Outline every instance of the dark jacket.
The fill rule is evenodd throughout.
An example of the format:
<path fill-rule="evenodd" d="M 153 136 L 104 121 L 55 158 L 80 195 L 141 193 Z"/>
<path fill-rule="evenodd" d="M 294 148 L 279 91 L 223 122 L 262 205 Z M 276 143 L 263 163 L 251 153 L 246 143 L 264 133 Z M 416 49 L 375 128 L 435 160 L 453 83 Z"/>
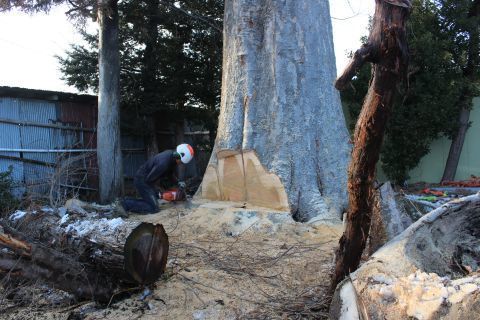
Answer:
<path fill-rule="evenodd" d="M 176 160 L 173 155 L 174 150 L 165 150 L 146 161 L 137 171 L 136 174 L 136 178 L 141 178 L 148 184 L 152 185 L 159 179 L 163 177 L 174 177 L 176 172 L 175 172 L 177 167 Z M 179 170 L 179 180 L 183 181 L 183 175 L 184 170 Z"/>

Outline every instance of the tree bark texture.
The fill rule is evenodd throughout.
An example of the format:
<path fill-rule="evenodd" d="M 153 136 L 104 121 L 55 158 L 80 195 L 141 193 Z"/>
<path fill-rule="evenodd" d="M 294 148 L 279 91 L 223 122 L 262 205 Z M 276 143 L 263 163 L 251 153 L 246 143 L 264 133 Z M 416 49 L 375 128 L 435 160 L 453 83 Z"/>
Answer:
<path fill-rule="evenodd" d="M 159 19 L 158 14 L 159 4 L 159 0 L 151 0 L 146 3 L 149 15 L 146 17 L 147 21 L 147 25 L 146 30 L 144 30 L 145 47 L 143 59 L 143 71 L 142 75 L 143 97 L 143 104 L 142 109 L 146 111 L 147 123 L 147 156 L 152 157 L 159 153 L 158 142 L 155 121 L 154 122 L 156 108 L 158 103 L 157 98 L 158 82 L 156 78 L 157 77 L 159 64 L 158 64 L 156 51 L 158 39 L 158 29 Z"/>
<path fill-rule="evenodd" d="M 98 0 L 98 7 L 99 37 L 99 82 L 98 105 L 97 150 L 99 174 L 99 189 L 100 202 L 105 203 L 110 202 L 121 195 L 123 191 L 123 177 L 122 158 L 120 138 L 120 125 L 119 108 L 120 90 L 119 83 L 120 69 L 118 35 L 118 9 L 116 0 Z"/>
<path fill-rule="evenodd" d="M 332 86 L 336 73 L 328 0 L 313 1 L 309 0 L 283 1 L 261 0 L 227 0 L 225 4 L 223 64 L 221 107 L 216 142 L 202 185 L 201 195 L 207 199 L 243 201 L 276 209 L 290 210 L 296 219 L 305 221 L 317 216 L 337 223 L 346 204 L 346 172 L 349 149 L 347 132 L 339 96 Z"/>
<path fill-rule="evenodd" d="M 347 275 L 358 267 L 362 253 L 364 249 L 369 232 L 372 212 L 374 204 L 374 191 L 373 184 L 375 177 L 375 170 L 379 157 L 387 120 L 391 112 L 392 103 L 397 84 L 404 77 L 408 63 L 408 50 L 406 40 L 406 22 L 412 5 L 409 0 L 376 0 L 376 6 L 373 26 L 366 44 L 356 52 L 351 62 L 343 73 L 337 80 L 335 85 L 338 90 L 344 89 L 361 66 L 366 62 L 373 62 L 373 77 L 358 120 L 355 128 L 354 143 L 348 176 L 349 205 L 346 220 L 346 227 L 336 254 L 336 265 L 333 283 L 334 287 Z"/>
<path fill-rule="evenodd" d="M 468 82 L 466 83 L 458 103 L 460 111 L 459 112 L 458 130 L 452 141 L 450 148 L 449 153 L 442 178 L 442 182 L 451 181 L 455 180 L 455 177 L 463 147 L 467 131 L 470 124 L 469 120 L 472 103 L 474 97 L 474 93 L 471 87 L 478 79 L 480 60 L 480 25 L 473 25 L 473 26 L 469 33 L 469 46 L 467 60 L 467 65 L 463 71 L 463 75 Z M 480 15 L 480 1 L 474 1 L 470 10 L 468 18 L 473 19 Z"/>
<path fill-rule="evenodd" d="M 66 229 L 59 227 L 58 220 L 51 215 L 41 216 L 37 215 L 28 215 L 19 223 L 17 228 L 13 228 L 6 220 L 0 221 L 0 278 L 4 276 L 45 282 L 72 294 L 78 300 L 87 300 L 91 299 L 107 303 L 115 292 L 127 288 L 135 287 L 143 283 L 150 283 L 156 280 L 165 269 L 168 252 L 168 237 L 161 225 L 141 224 L 133 222 L 124 225 L 115 237 L 103 237 L 100 233 L 93 237 L 89 235 L 72 235 Z M 138 232 L 144 232 L 139 237 Z"/>

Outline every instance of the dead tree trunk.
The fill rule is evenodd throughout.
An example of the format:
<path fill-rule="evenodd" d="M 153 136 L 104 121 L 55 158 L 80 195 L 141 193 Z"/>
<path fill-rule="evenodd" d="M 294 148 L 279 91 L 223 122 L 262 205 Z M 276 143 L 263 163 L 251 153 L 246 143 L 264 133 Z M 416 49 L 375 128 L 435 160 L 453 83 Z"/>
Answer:
<path fill-rule="evenodd" d="M 346 173 L 349 149 L 347 131 L 338 94 L 331 85 L 336 75 L 330 14 L 328 1 L 297 0 L 293 1 L 249 0 L 226 0 L 225 5 L 222 92 L 218 131 L 214 149 L 198 195 L 214 200 L 239 201 L 280 210 L 290 210 L 296 219 L 304 221 L 316 216 L 322 219 L 339 222 L 341 214 L 346 205 Z"/>
<path fill-rule="evenodd" d="M 161 225 L 131 223 L 124 226 L 123 232 L 119 233 L 116 238 L 100 237 L 93 239 L 86 235 L 81 237 L 73 236 L 58 226 L 58 221 L 49 216 L 40 217 L 33 215 L 24 218 L 19 229 L 13 229 L 6 220 L 0 221 L 0 277 L 21 278 L 35 281 L 39 280 L 70 293 L 78 300 L 86 300 L 91 299 L 107 303 L 115 292 L 124 289 L 155 281 L 165 270 L 168 252 L 168 237 Z"/>
<path fill-rule="evenodd" d="M 357 268 L 368 237 L 374 200 L 373 182 L 375 177 L 375 170 L 378 160 L 387 120 L 390 114 L 393 99 L 397 85 L 404 75 L 408 65 L 408 50 L 406 40 L 406 23 L 411 7 L 410 0 L 376 0 L 376 6 L 373 26 L 367 43 L 358 50 L 344 72 L 337 80 L 335 85 L 338 90 L 346 88 L 353 76 L 365 62 L 373 62 L 373 77 L 356 126 L 354 137 L 354 147 L 348 175 L 349 206 L 347 214 L 346 229 L 340 241 L 340 245 L 336 255 L 336 265 L 333 285 L 336 286 L 344 277 Z"/>
<path fill-rule="evenodd" d="M 110 202 L 123 193 L 123 172 L 120 136 L 120 125 L 119 108 L 120 92 L 119 83 L 120 71 L 118 33 L 118 13 L 117 0 L 98 0 L 99 44 L 99 77 L 98 110 L 97 145 L 97 151 L 99 174 L 99 180 L 100 202 L 105 203 Z"/>

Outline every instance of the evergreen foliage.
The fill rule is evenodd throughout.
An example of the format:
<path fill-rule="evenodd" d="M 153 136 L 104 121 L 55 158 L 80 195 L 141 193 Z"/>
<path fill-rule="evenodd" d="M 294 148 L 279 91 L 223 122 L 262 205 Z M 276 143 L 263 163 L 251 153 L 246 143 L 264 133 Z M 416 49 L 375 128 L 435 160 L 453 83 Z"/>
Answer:
<path fill-rule="evenodd" d="M 222 38 L 223 0 L 213 0 L 176 1 L 174 5 L 165 5 L 164 1 L 131 0 L 119 3 L 120 25 L 120 39 L 122 124 L 123 128 L 138 133 L 148 133 L 146 118 L 159 115 L 163 118 L 178 120 L 184 118 L 200 120 L 208 129 L 215 130 L 220 98 L 222 48 Z M 84 44 L 71 46 L 65 57 L 58 57 L 65 82 L 81 91 L 98 91 L 98 36 L 83 32 Z"/>
<path fill-rule="evenodd" d="M 410 55 L 410 62 L 409 71 L 404 83 L 398 89 L 400 93 L 395 101 L 391 117 L 389 121 L 381 154 L 382 167 L 389 178 L 398 183 L 402 183 L 408 179 L 408 172 L 417 166 L 421 158 L 430 152 L 429 147 L 432 141 L 443 135 L 451 138 L 456 131 L 459 110 L 457 104 L 462 93 L 462 89 L 467 80 L 463 76 L 462 72 L 463 64 L 460 57 L 465 57 L 465 47 L 461 36 L 456 32 L 448 32 L 448 28 L 461 23 L 462 12 L 450 10 L 452 5 L 449 1 L 415 0 L 413 9 L 408 26 L 408 39 Z M 354 81 L 351 89 L 342 93 L 342 102 L 347 106 L 352 119 L 357 120 L 363 100 L 368 89 L 371 68 L 367 65 L 358 74 Z M 473 2 L 468 0 L 461 0 L 465 2 Z"/>

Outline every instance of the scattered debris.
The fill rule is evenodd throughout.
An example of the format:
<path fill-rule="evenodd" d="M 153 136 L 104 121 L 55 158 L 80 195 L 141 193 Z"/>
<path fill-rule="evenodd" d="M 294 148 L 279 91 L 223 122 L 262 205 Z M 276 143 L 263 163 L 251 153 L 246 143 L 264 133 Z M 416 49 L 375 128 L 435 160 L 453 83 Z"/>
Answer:
<path fill-rule="evenodd" d="M 140 314 L 154 318 L 163 317 L 171 319 L 259 319 L 290 318 L 302 313 L 306 318 L 327 319 L 329 273 L 332 267 L 334 249 L 341 234 L 341 225 L 327 225 L 318 223 L 311 225 L 295 222 L 289 213 L 232 202 L 228 203 L 193 200 L 189 205 L 183 204 L 172 205 L 156 214 L 148 215 L 133 215 L 116 228 L 119 233 L 127 224 L 139 222 L 162 223 L 169 237 L 170 247 L 166 271 L 161 280 L 144 292 L 125 293 L 121 300 L 112 302 L 107 309 L 90 304 L 70 309 L 71 314 L 79 318 L 127 320 L 135 318 Z M 78 227 L 81 232 L 87 232 L 86 226 L 79 224 L 78 219 L 95 222 L 104 221 L 100 214 L 89 209 L 87 218 L 68 212 L 63 219 L 52 216 L 58 228 L 63 220 L 62 229 L 70 226 L 72 232 L 76 232 L 73 227 Z M 31 309 L 19 307 L 12 314 L 11 319 L 28 318 Z M 52 308 L 45 313 L 48 319 L 64 316 L 59 309 Z M 93 258 L 103 254 L 101 247 L 90 252 Z M 110 239 L 115 240 L 116 234 L 113 230 Z M 89 237 L 97 233 L 93 231 Z"/>
<path fill-rule="evenodd" d="M 331 310 L 334 318 L 341 318 L 340 312 L 357 308 L 363 319 L 405 319 L 412 318 L 425 320 L 448 319 L 467 319 L 480 318 L 480 308 L 478 308 L 478 300 L 480 293 L 480 248 L 478 244 L 478 235 L 480 231 L 480 193 L 453 201 L 429 213 L 379 250 L 363 265 L 351 275 L 349 280 L 338 287 Z M 346 298 L 341 294 L 346 282 L 353 286 L 358 296 L 358 301 Z"/>
<path fill-rule="evenodd" d="M 10 220 L 15 221 L 16 221 L 23 218 L 27 213 L 27 212 L 19 210 L 15 211 L 10 217 Z"/>
<path fill-rule="evenodd" d="M 476 175 L 471 175 L 471 177 L 469 180 L 459 181 L 446 181 L 442 182 L 442 185 L 445 186 L 459 187 L 476 188 L 480 188 L 480 177 L 474 176 Z"/>
<path fill-rule="evenodd" d="M 76 221 L 74 223 L 70 224 L 65 227 L 65 232 L 73 234 L 82 237 L 89 234 L 100 234 L 104 237 L 113 236 L 117 232 L 119 227 L 123 225 L 124 221 L 122 218 L 109 219 L 103 218 L 101 219 L 96 219 Z"/>

